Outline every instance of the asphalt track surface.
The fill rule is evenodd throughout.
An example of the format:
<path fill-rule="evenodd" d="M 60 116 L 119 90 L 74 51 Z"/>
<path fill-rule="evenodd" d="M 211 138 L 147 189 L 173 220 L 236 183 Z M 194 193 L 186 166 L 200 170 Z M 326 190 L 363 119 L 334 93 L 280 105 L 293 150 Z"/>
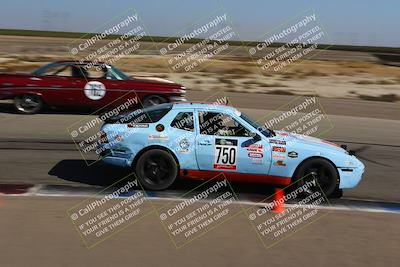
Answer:
<path fill-rule="evenodd" d="M 67 111 L 57 112 L 49 111 L 45 114 L 29 116 L 10 113 L 10 105 L 2 104 L 1 108 L 7 112 L 0 114 L 1 127 L 0 132 L 0 177 L 1 183 L 50 184 L 111 185 L 130 170 L 123 170 L 99 163 L 94 164 L 89 167 L 75 147 L 66 129 L 70 125 L 82 118 L 82 114 L 71 114 Z M 399 119 L 400 112 L 399 103 L 381 103 L 364 101 L 321 99 L 321 103 L 332 123 L 333 128 L 323 137 L 341 144 L 346 144 L 352 149 L 356 150 L 366 166 L 366 170 L 363 180 L 355 189 L 345 190 L 345 197 L 350 198 L 396 202 L 400 202 L 399 160 L 400 156 L 400 123 Z M 282 107 L 286 103 L 290 102 L 295 96 L 279 96 L 227 93 L 230 104 L 240 109 L 256 119 Z M 235 188 L 239 193 L 250 194 L 268 194 L 271 187 L 237 184 Z M 173 189 L 182 190 L 182 194 L 197 184 L 185 181 L 179 181 Z M 200 92 L 193 92 L 189 97 L 194 100 L 199 101 L 205 100 L 210 93 Z"/>
<path fill-rule="evenodd" d="M 277 266 L 294 266 L 310 264 L 317 266 L 353 266 L 357 265 L 398 266 L 400 241 L 398 229 L 399 213 L 334 210 L 316 222 L 302 229 L 286 239 L 267 249 L 262 244 L 246 216 L 241 214 L 225 222 L 206 234 L 179 249 L 175 248 L 156 213 L 151 214 L 89 250 L 84 246 L 66 211 L 87 197 L 77 197 L 73 190 L 87 190 L 88 195 L 95 193 L 128 175 L 131 171 L 96 163 L 88 167 L 77 150 L 65 128 L 82 118 L 85 112 L 51 111 L 31 116 L 12 114 L 10 104 L 0 103 L 0 141 L 0 184 L 43 184 L 48 193 L 41 196 L 7 196 L 0 194 L 0 266 L 108 266 L 112 265 L 157 266 L 257 266 L 269 264 Z M 385 103 L 350 100 L 319 99 L 334 127 L 323 137 L 357 150 L 366 166 L 366 172 L 362 181 L 355 189 L 346 190 L 342 200 L 332 200 L 332 204 L 355 203 L 366 203 L 392 205 L 398 210 L 400 199 L 399 159 L 400 151 L 400 111 L 398 103 Z M 252 95 L 228 93 L 231 104 L 246 112 L 254 118 L 258 118 L 275 110 L 285 110 L 284 106 L 293 96 Z M 240 199 L 259 201 L 274 192 L 272 187 L 247 184 L 231 184 Z M 155 207 L 163 205 L 169 197 L 177 199 L 200 183 L 180 180 L 155 203 Z M 201 101 L 207 98 L 207 92 L 189 92 L 190 98 Z M 57 197 L 51 196 L 54 188 L 65 193 Z M 10 189 L 0 185 L 2 193 Z M 11 187 L 12 191 L 18 193 L 19 187 Z"/>

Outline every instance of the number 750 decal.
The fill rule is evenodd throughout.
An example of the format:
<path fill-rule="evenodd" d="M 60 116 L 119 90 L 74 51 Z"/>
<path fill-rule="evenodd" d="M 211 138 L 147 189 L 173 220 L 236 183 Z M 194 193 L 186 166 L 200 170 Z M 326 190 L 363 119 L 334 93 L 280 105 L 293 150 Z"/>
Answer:
<path fill-rule="evenodd" d="M 215 143 L 214 158 L 214 169 L 232 170 L 236 170 L 237 160 L 237 140 L 227 139 L 216 139 Z"/>

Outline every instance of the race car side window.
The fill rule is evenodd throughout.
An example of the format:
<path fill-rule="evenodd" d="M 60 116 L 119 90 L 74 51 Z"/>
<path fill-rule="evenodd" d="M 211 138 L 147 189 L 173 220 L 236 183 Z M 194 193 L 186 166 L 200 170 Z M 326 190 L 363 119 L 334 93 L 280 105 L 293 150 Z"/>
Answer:
<path fill-rule="evenodd" d="M 187 131 L 194 131 L 194 121 L 193 112 L 179 112 L 171 123 L 171 127 Z"/>
<path fill-rule="evenodd" d="M 232 117 L 228 115 L 223 113 L 209 112 L 199 112 L 199 118 L 200 134 L 206 135 L 227 136 L 246 137 L 250 137 L 251 135 L 249 131 Z"/>

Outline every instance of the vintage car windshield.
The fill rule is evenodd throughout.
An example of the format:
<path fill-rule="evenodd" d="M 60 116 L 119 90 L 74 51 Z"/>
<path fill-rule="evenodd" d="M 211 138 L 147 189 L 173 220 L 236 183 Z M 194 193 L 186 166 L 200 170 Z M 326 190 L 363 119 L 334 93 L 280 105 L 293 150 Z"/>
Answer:
<path fill-rule="evenodd" d="M 269 137 L 271 137 L 275 135 L 273 130 L 268 129 L 264 126 L 263 126 L 249 118 L 248 116 L 243 113 L 241 113 L 240 117 L 256 129 L 261 132 L 264 136 Z"/>
<path fill-rule="evenodd" d="M 107 69 L 108 71 L 107 76 L 114 77 L 114 79 L 121 80 L 128 80 L 131 78 L 123 72 L 117 68 L 113 66 L 108 66 Z"/>

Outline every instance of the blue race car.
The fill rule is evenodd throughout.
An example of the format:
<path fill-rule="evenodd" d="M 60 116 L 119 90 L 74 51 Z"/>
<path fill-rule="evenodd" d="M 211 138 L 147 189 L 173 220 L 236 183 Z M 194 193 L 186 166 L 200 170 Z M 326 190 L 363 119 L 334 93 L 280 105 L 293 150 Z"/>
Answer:
<path fill-rule="evenodd" d="M 354 188 L 361 179 L 365 166 L 352 153 L 337 145 L 320 139 L 286 132 L 267 129 L 234 108 L 229 106 L 212 104 L 182 102 L 161 104 L 113 117 L 105 121 L 101 129 L 102 136 L 98 151 L 104 162 L 124 167 L 132 168 L 144 188 L 151 190 L 163 190 L 171 186 L 178 177 L 192 179 L 211 179 L 222 173 L 230 181 L 236 181 L 256 183 L 266 183 L 278 185 L 288 185 L 304 177 L 311 176 L 317 179 L 319 185 L 309 189 L 311 193 L 322 189 L 326 196 L 341 196 L 342 188 Z"/>

